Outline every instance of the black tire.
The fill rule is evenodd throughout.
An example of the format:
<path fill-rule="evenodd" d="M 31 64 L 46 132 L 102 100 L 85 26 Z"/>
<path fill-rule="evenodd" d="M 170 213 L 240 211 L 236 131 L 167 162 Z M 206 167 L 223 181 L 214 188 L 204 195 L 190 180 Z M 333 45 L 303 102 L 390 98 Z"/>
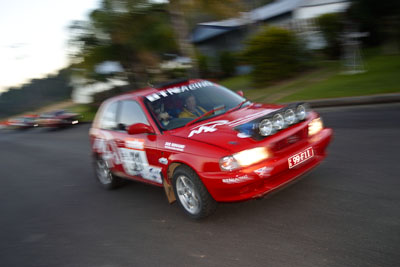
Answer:
<path fill-rule="evenodd" d="M 178 166 L 174 172 L 173 179 L 172 178 L 174 192 L 179 205 L 184 211 L 188 216 L 194 219 L 199 219 L 204 218 L 210 215 L 215 211 L 218 203 L 214 200 L 205 187 L 194 170 L 189 167 L 185 165 Z"/>
<path fill-rule="evenodd" d="M 111 190 L 116 188 L 122 185 L 123 184 L 123 180 L 119 177 L 113 175 L 106 162 L 99 156 L 98 156 L 94 158 L 94 168 L 96 180 L 99 182 L 102 187 L 108 190 Z"/>

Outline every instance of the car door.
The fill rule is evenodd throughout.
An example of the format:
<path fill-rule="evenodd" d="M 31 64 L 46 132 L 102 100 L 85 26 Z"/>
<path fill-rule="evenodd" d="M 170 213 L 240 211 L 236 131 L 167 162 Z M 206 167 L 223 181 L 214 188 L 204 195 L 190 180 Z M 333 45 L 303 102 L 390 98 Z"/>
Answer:
<path fill-rule="evenodd" d="M 119 155 L 118 148 L 115 142 L 115 136 L 114 134 L 117 130 L 117 113 L 119 106 L 119 102 L 115 101 L 110 103 L 105 106 L 103 111 L 99 117 L 97 125 L 91 129 L 89 133 L 93 151 L 101 157 L 105 161 L 112 172 L 116 171 L 118 166 L 121 162 Z"/>
<path fill-rule="evenodd" d="M 122 100 L 120 103 L 117 119 L 117 130 L 114 134 L 115 141 L 117 145 L 121 161 L 121 166 L 120 170 L 125 177 L 149 183 L 160 185 L 162 184 L 161 173 L 161 169 L 158 162 L 157 138 L 157 134 L 140 133 L 142 134 L 128 134 L 127 130 L 130 125 L 138 123 L 142 123 L 151 126 L 139 103 L 134 100 Z"/>

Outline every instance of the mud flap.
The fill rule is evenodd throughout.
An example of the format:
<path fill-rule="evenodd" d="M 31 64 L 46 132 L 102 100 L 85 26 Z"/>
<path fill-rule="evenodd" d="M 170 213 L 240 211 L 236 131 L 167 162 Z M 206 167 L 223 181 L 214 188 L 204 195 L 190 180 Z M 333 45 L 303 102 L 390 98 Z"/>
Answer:
<path fill-rule="evenodd" d="M 176 200 L 176 198 L 172 187 L 169 183 L 168 184 L 164 178 L 163 180 L 163 184 L 166 195 L 168 200 L 170 204 L 174 203 Z"/>

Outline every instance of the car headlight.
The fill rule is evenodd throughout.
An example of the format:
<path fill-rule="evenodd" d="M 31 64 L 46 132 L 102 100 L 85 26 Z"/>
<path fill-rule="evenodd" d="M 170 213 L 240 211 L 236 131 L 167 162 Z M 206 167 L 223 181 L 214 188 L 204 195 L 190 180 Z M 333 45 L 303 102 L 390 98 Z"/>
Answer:
<path fill-rule="evenodd" d="M 236 153 L 231 156 L 227 156 L 221 159 L 220 162 L 220 168 L 225 171 L 231 171 L 240 167 L 246 167 L 266 159 L 271 156 L 269 152 L 268 152 L 267 148 L 263 147 L 258 147 L 252 149 L 244 150 L 240 152 Z"/>
<path fill-rule="evenodd" d="M 302 105 L 298 105 L 296 109 L 296 115 L 298 120 L 300 121 L 305 119 L 307 114 L 307 107 L 305 105 L 301 104 Z"/>
<path fill-rule="evenodd" d="M 316 134 L 322 130 L 323 128 L 323 122 L 321 118 L 319 117 L 320 118 L 313 119 L 308 125 L 308 135 L 311 136 Z"/>
<path fill-rule="evenodd" d="M 259 125 L 259 131 L 262 136 L 267 136 L 271 134 L 272 134 L 273 130 L 273 126 L 270 120 L 268 119 L 263 119 Z"/>
<path fill-rule="evenodd" d="M 284 116 L 285 122 L 289 125 L 290 125 L 296 122 L 296 115 L 294 111 L 292 110 L 294 109 L 289 109 L 285 111 Z"/>
<path fill-rule="evenodd" d="M 276 130 L 280 130 L 284 128 L 285 124 L 283 116 L 280 114 L 275 114 L 273 118 L 273 126 Z"/>

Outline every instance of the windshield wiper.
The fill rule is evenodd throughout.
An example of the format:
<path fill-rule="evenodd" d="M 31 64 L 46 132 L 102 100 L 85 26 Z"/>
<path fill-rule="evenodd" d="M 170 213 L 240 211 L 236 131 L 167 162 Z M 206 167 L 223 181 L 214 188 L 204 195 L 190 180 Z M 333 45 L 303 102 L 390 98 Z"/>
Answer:
<path fill-rule="evenodd" d="M 225 106 L 223 105 L 221 106 L 216 107 L 209 111 L 205 113 L 191 121 L 186 124 L 185 126 L 189 126 L 199 121 L 205 117 L 211 114 L 215 113 L 215 112 L 225 108 Z"/>
<path fill-rule="evenodd" d="M 246 103 L 250 101 L 246 99 L 246 100 L 243 101 L 236 106 L 231 109 L 226 112 L 228 113 L 239 109 Z"/>

